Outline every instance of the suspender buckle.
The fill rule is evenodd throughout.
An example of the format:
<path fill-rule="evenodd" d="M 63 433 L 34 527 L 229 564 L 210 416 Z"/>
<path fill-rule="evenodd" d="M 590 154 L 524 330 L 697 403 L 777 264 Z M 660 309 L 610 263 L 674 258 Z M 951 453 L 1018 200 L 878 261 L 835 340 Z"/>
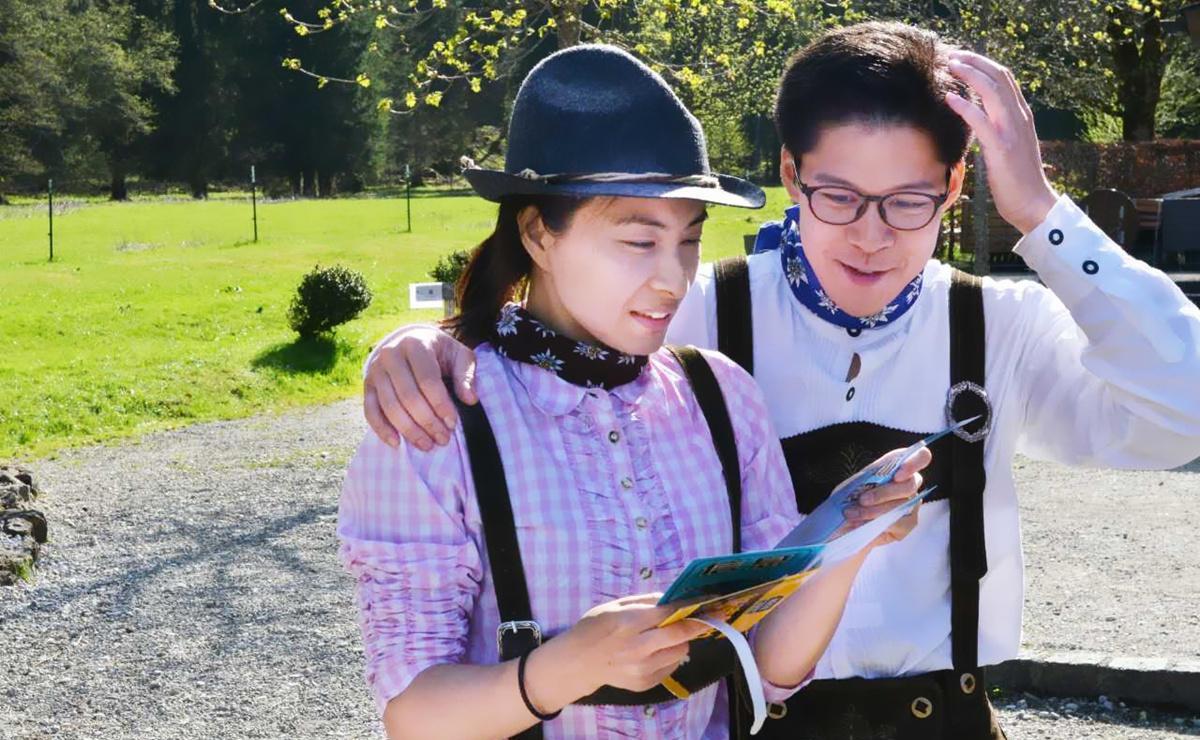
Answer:
<path fill-rule="evenodd" d="M 945 409 L 947 423 L 954 424 L 958 422 L 954 409 L 960 395 L 966 391 L 978 399 L 971 406 L 979 407 L 980 414 L 983 418 L 977 430 L 973 432 L 968 431 L 966 427 L 954 430 L 953 434 L 969 443 L 979 442 L 990 433 L 993 417 L 993 409 L 988 395 L 984 388 L 976 383 L 969 381 L 962 381 L 952 386 L 948 392 Z M 963 418 L 969 418 L 969 414 L 963 414 Z"/>
<path fill-rule="evenodd" d="M 501 623 L 497 629 L 497 647 L 499 656 L 502 661 L 512 659 L 528 653 L 542 644 L 543 638 L 541 628 L 537 622 L 530 620 L 515 620 Z"/>

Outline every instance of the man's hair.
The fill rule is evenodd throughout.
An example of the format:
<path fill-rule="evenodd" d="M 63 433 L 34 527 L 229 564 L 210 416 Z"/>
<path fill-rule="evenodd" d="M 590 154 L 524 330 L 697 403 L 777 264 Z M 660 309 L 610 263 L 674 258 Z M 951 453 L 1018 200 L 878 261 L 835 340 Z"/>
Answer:
<path fill-rule="evenodd" d="M 971 140 L 970 127 L 945 103 L 945 95 L 952 90 L 970 99 L 968 88 L 949 74 L 947 54 L 953 49 L 933 32 L 896 22 L 867 22 L 827 32 L 792 56 L 783 72 L 775 107 L 775 123 L 780 140 L 797 158 L 814 148 L 822 131 L 828 126 L 859 123 L 870 125 L 908 125 L 929 134 L 940 161 L 950 166 L 964 157 Z"/>

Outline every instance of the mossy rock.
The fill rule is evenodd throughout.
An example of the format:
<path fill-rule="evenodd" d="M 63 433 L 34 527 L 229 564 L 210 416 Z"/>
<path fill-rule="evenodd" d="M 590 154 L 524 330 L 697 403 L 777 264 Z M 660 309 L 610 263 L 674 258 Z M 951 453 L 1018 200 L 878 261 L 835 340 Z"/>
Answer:
<path fill-rule="evenodd" d="M 2 465 L 0 469 L 0 585 L 10 585 L 19 580 L 31 580 L 41 547 L 47 540 L 47 527 L 44 514 L 28 507 L 40 492 L 31 471 L 18 466 Z"/>

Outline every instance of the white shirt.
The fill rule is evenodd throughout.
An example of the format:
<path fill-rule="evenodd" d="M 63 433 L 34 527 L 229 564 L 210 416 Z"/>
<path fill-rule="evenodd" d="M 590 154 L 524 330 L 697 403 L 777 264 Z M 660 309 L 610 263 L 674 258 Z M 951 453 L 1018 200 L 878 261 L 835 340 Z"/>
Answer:
<path fill-rule="evenodd" d="M 979 661 L 986 666 L 1017 657 L 1020 641 L 1024 582 L 1019 515 L 1012 473 L 1014 453 L 1076 465 L 1127 468 L 1170 468 L 1200 456 L 1200 312 L 1166 275 L 1127 255 L 1064 195 L 1041 224 L 1014 248 L 1044 283 L 985 279 L 986 387 L 994 412 L 992 430 L 985 442 L 987 485 L 984 496 L 988 572 L 981 583 Z M 942 428 L 949 381 L 948 292 L 952 268 L 932 259 L 925 268 L 923 290 L 916 304 L 896 322 L 851 337 L 846 330 L 818 318 L 794 298 L 775 251 L 749 257 L 754 333 L 754 366 L 777 432 L 783 439 L 837 423 L 861 420 L 920 433 Z M 899 676 L 951 668 L 948 505 L 944 500 L 922 506 L 918 528 L 903 541 L 873 551 L 858 577 L 837 632 L 816 670 L 816 678 Z M 670 326 L 668 342 L 717 347 L 715 290 L 711 266 L 704 267 Z M 852 354 L 859 353 L 862 369 L 852 382 L 845 381 Z"/>

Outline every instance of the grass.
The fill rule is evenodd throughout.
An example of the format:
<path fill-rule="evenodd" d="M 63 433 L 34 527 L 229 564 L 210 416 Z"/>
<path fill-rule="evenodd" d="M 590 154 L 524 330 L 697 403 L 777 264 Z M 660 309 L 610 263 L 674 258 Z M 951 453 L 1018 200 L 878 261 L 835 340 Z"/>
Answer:
<path fill-rule="evenodd" d="M 258 204 L 260 242 L 252 243 L 249 201 L 232 195 L 203 202 L 166 198 L 119 203 L 56 197 L 54 262 L 47 262 L 46 205 L 27 200 L 0 209 L 0 459 L 40 457 L 69 446 L 103 441 L 203 420 L 228 418 L 354 396 L 360 389 L 360 368 L 372 342 L 399 324 L 437 317 L 435 312 L 409 310 L 407 283 L 428 280 L 426 273 L 442 253 L 475 245 L 489 230 L 495 215 L 493 205 L 462 193 L 417 192 L 412 201 L 414 233 L 405 233 L 405 200 L 384 197 L 312 201 L 272 201 Z M 286 310 L 301 276 L 315 265 L 337 263 L 363 273 L 375 297 L 369 310 L 328 339 L 298 343 L 286 324 Z M 715 207 L 705 233 L 706 259 L 736 253 L 761 220 L 778 215 L 786 196 L 776 187 L 765 212 Z"/>

